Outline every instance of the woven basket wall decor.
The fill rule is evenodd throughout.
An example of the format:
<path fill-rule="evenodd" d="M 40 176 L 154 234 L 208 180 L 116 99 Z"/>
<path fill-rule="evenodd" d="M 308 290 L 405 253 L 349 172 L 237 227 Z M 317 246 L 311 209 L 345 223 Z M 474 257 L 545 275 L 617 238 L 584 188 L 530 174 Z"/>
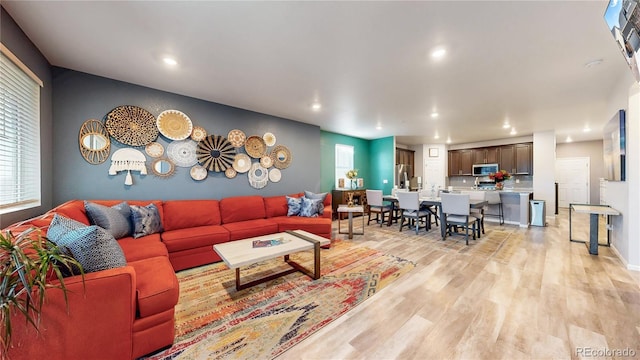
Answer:
<path fill-rule="evenodd" d="M 123 144 L 133 146 L 144 146 L 154 141 L 158 136 L 158 130 L 155 118 L 151 113 L 146 110 L 136 106 L 128 105 L 116 107 L 106 115 L 105 126 L 109 134 L 117 141 Z"/>

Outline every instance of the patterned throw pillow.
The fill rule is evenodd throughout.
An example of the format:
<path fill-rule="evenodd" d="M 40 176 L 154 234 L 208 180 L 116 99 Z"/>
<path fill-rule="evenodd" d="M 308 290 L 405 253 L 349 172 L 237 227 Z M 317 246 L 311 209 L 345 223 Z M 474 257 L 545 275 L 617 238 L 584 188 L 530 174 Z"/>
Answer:
<path fill-rule="evenodd" d="M 133 237 L 136 238 L 160 232 L 163 230 L 158 210 L 154 204 L 150 204 L 146 206 L 142 206 L 130 205 L 133 223 L 134 226 Z"/>
<path fill-rule="evenodd" d="M 84 204 L 87 215 L 91 223 L 101 227 L 108 231 L 114 238 L 119 239 L 124 237 L 131 236 L 132 228 L 131 230 L 130 219 L 131 211 L 129 206 L 125 201 L 112 207 L 109 207 L 95 203 L 85 201 Z"/>
<path fill-rule="evenodd" d="M 101 227 L 93 225 L 87 226 L 77 221 L 60 216 L 56 213 L 50 225 L 46 236 L 64 252 L 73 256 L 82 266 L 86 273 L 124 266 L 126 265 L 126 259 L 120 246 L 111 234 Z"/>
<path fill-rule="evenodd" d="M 298 215 L 305 217 L 317 217 L 318 215 L 318 204 L 322 204 L 320 199 L 309 199 L 305 197 L 304 197 L 302 198 L 301 199 L 301 205 L 300 214 Z"/>
<path fill-rule="evenodd" d="M 318 212 L 317 210 L 318 215 L 323 215 L 324 211 L 324 202 L 326 197 L 328 193 L 327 192 L 323 193 L 314 193 L 310 191 L 304 191 L 304 196 L 309 199 L 318 199 L 322 200 L 318 203 L 317 208 L 318 206 Z"/>
<path fill-rule="evenodd" d="M 301 205 L 301 198 L 292 197 L 286 196 L 288 208 L 287 216 L 295 216 L 299 214 L 300 213 Z"/>

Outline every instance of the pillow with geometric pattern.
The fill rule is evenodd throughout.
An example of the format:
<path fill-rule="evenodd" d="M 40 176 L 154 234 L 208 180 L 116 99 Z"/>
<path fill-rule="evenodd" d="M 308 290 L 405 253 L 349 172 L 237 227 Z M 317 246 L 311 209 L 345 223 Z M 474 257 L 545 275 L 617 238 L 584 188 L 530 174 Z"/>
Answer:
<path fill-rule="evenodd" d="M 286 196 L 288 208 L 287 216 L 294 216 L 299 215 L 301 207 L 301 199 L 303 198 L 292 197 Z"/>
<path fill-rule="evenodd" d="M 126 260 L 121 247 L 112 235 L 104 229 L 95 225 L 87 226 L 74 220 L 55 214 L 47 232 L 47 238 L 57 245 L 63 253 L 69 254 L 75 258 L 82 266 L 85 273 L 120 267 L 126 265 Z"/>

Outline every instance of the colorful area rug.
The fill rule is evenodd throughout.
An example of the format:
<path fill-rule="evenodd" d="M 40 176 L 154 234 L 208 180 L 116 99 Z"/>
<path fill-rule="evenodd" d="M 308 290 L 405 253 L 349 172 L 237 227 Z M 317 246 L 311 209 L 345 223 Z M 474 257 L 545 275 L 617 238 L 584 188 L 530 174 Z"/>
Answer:
<path fill-rule="evenodd" d="M 148 359 L 262 359 L 275 357 L 348 311 L 416 266 L 411 262 L 345 241 L 336 240 L 331 248 L 321 250 L 322 268 L 322 279 L 314 280 L 298 272 L 242 291 L 235 291 L 235 271 L 228 269 L 222 262 L 179 272 L 180 297 L 176 310 L 176 340 L 171 348 L 152 355 Z M 242 283 L 289 268 L 279 258 L 241 269 Z M 313 261 L 311 251 L 292 255 L 291 259 L 311 268 Z"/>

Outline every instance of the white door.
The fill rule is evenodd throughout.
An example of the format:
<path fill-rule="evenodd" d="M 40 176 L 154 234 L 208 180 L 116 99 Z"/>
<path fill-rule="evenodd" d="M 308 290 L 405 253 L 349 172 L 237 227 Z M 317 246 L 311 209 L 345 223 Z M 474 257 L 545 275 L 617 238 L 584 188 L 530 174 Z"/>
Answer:
<path fill-rule="evenodd" d="M 566 208 L 572 203 L 586 204 L 590 203 L 589 181 L 590 171 L 590 158 L 556 158 L 556 174 L 558 185 L 558 206 Z"/>

